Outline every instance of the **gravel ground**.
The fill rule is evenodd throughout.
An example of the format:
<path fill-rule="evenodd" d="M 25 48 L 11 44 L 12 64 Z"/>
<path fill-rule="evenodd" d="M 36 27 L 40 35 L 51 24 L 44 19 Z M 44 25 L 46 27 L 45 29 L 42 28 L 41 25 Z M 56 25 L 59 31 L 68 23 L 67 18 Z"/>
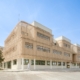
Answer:
<path fill-rule="evenodd" d="M 0 71 L 0 80 L 80 80 L 80 70 L 78 70 L 80 69 L 76 70 L 72 69 L 74 70 L 62 70 L 64 71 L 60 70 L 59 69 L 59 73 L 58 70 L 53 71 L 55 70 L 46 70 L 44 71 L 45 70 L 42 71 L 37 70 L 39 71 L 29 71 L 17 72 L 13 71 L 15 72 L 7 71 L 2 72 L 4 71 Z"/>

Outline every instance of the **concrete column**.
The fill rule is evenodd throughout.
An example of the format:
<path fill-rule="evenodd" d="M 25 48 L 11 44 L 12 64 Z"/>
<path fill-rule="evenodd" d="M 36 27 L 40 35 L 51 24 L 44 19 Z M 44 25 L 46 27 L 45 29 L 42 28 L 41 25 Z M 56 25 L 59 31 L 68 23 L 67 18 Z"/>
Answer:
<path fill-rule="evenodd" d="M 47 61 L 45 59 L 45 66 L 47 66 Z"/>
<path fill-rule="evenodd" d="M 70 68 L 72 68 L 72 63 L 70 61 Z"/>
<path fill-rule="evenodd" d="M 20 69 L 21 67 L 21 59 L 17 59 L 17 69 Z"/>
<path fill-rule="evenodd" d="M 52 69 L 52 60 L 50 60 L 50 69 Z"/>
<path fill-rule="evenodd" d="M 24 59 L 22 57 L 22 71 L 24 68 Z"/>
<path fill-rule="evenodd" d="M 31 59 L 29 59 L 29 69 L 31 69 Z"/>
<path fill-rule="evenodd" d="M 61 66 L 63 69 L 64 65 L 63 67 L 63 62 L 61 62 Z"/>
<path fill-rule="evenodd" d="M 77 67 L 77 62 L 76 64 L 76 69 Z"/>
<path fill-rule="evenodd" d="M 36 69 L 35 60 L 34 58 L 34 71 Z"/>

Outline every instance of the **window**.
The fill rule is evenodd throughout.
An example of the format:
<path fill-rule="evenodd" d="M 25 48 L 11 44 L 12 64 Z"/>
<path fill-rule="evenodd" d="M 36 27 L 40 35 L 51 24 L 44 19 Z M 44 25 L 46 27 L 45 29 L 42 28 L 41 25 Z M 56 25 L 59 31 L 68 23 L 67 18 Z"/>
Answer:
<path fill-rule="evenodd" d="M 28 33 L 22 31 L 21 33 L 26 36 L 28 36 Z"/>
<path fill-rule="evenodd" d="M 56 66 L 57 64 L 57 62 L 56 61 L 52 61 L 52 65 Z"/>
<path fill-rule="evenodd" d="M 79 63 L 77 63 L 77 66 L 79 66 Z"/>
<path fill-rule="evenodd" d="M 65 66 L 65 62 L 63 62 L 63 66 Z"/>
<path fill-rule="evenodd" d="M 26 42 L 25 45 L 25 47 L 29 49 L 33 49 L 33 44 L 31 43 Z"/>
<path fill-rule="evenodd" d="M 54 49 L 53 52 L 55 54 L 61 55 L 62 53 L 62 52 Z"/>
<path fill-rule="evenodd" d="M 34 60 L 31 60 L 31 65 L 34 65 Z"/>
<path fill-rule="evenodd" d="M 41 46 L 37 45 L 37 50 L 50 53 L 50 48 L 48 48 Z"/>
<path fill-rule="evenodd" d="M 37 47 L 37 51 L 38 50 L 42 51 L 43 49 L 43 47 L 38 45 Z"/>
<path fill-rule="evenodd" d="M 50 61 L 47 61 L 47 65 L 50 65 Z"/>
<path fill-rule="evenodd" d="M 58 62 L 58 66 L 61 66 L 61 62 Z"/>
<path fill-rule="evenodd" d="M 46 40 L 50 40 L 50 37 L 47 36 L 41 33 L 37 32 L 37 36 L 41 38 Z"/>
<path fill-rule="evenodd" d="M 24 65 L 27 65 L 29 63 L 29 59 L 24 59 Z"/>
<path fill-rule="evenodd" d="M 65 43 L 64 42 L 64 46 L 68 48 L 70 48 L 70 45 Z"/>
<path fill-rule="evenodd" d="M 72 63 L 73 66 L 76 66 L 76 63 Z"/>
<path fill-rule="evenodd" d="M 65 52 L 64 51 L 64 56 L 70 57 L 70 54 Z"/>
<path fill-rule="evenodd" d="M 13 65 L 16 65 L 17 64 L 17 60 L 13 60 Z"/>
<path fill-rule="evenodd" d="M 45 65 L 45 61 L 41 60 L 36 60 L 36 65 Z"/>

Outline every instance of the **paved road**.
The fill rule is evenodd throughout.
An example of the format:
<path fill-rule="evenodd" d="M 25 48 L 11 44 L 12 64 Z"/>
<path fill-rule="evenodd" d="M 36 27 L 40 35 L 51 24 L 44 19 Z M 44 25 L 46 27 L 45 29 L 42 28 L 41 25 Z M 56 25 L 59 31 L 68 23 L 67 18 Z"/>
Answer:
<path fill-rule="evenodd" d="M 0 70 L 0 80 L 80 80 L 80 71 L 75 71 L 77 72 L 72 71 L 68 71 L 64 72 L 66 71 L 61 72 L 59 71 L 60 72 L 48 71 L 32 71 L 18 72 L 1 72 Z"/>

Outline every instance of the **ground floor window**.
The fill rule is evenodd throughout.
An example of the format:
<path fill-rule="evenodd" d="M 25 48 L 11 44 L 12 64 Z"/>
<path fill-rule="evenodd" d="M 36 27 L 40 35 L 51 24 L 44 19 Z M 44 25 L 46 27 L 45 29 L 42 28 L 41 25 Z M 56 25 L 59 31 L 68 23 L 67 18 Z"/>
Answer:
<path fill-rule="evenodd" d="M 31 65 L 34 65 L 34 60 L 31 60 Z"/>
<path fill-rule="evenodd" d="M 80 66 L 80 63 L 77 63 L 77 66 Z"/>
<path fill-rule="evenodd" d="M 27 65 L 29 63 L 29 59 L 24 59 L 24 65 Z"/>
<path fill-rule="evenodd" d="M 36 60 L 36 65 L 45 65 L 45 61 L 41 60 Z"/>
<path fill-rule="evenodd" d="M 4 69 L 6 67 L 6 63 L 4 63 Z"/>
<path fill-rule="evenodd" d="M 58 66 L 61 66 L 61 62 L 58 62 Z"/>
<path fill-rule="evenodd" d="M 65 62 L 63 62 L 63 66 L 65 66 Z"/>
<path fill-rule="evenodd" d="M 73 66 L 76 66 L 76 63 L 73 63 Z"/>
<path fill-rule="evenodd" d="M 13 60 L 13 65 L 16 65 L 17 64 L 17 60 Z"/>
<path fill-rule="evenodd" d="M 52 65 L 55 66 L 57 65 L 57 62 L 56 61 L 52 61 Z"/>
<path fill-rule="evenodd" d="M 50 65 L 50 61 L 47 61 L 47 65 Z"/>

